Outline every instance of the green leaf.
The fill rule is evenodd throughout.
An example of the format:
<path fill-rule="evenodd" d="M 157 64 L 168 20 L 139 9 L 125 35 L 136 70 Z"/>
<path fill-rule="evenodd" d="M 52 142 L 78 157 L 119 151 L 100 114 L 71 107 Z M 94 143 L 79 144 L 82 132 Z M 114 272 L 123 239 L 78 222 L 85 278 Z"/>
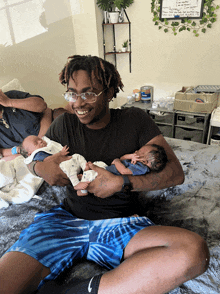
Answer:
<path fill-rule="evenodd" d="M 160 23 L 156 22 L 155 21 L 155 25 L 158 25 Z"/>
<path fill-rule="evenodd" d="M 211 28 L 212 26 L 213 25 L 209 24 L 208 23 L 207 28 Z"/>
<path fill-rule="evenodd" d="M 159 26 L 158 29 L 161 29 L 162 27 L 163 26 Z"/>
<path fill-rule="evenodd" d="M 205 27 L 204 29 L 203 27 L 202 32 L 205 33 L 206 31 Z"/>
<path fill-rule="evenodd" d="M 165 21 L 165 24 L 168 25 L 170 23 L 167 21 Z"/>
<path fill-rule="evenodd" d="M 175 31 L 174 35 L 176 36 L 177 34 Z"/>
<path fill-rule="evenodd" d="M 190 28 L 187 28 L 188 31 L 190 31 Z"/>
<path fill-rule="evenodd" d="M 196 30 L 192 30 L 194 31 L 192 32 L 196 34 L 197 31 Z"/>
<path fill-rule="evenodd" d="M 164 32 L 167 33 L 168 31 L 168 29 L 164 29 Z"/>
<path fill-rule="evenodd" d="M 198 33 L 194 35 L 197 37 L 200 35 Z"/>

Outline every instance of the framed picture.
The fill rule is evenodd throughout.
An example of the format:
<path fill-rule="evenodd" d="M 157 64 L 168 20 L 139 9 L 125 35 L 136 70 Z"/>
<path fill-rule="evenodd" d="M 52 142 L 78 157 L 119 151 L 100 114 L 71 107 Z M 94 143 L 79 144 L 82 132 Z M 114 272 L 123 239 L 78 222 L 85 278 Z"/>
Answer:
<path fill-rule="evenodd" d="M 161 0 L 160 3 L 160 19 L 181 19 L 183 18 L 196 19 L 202 18 L 203 12 L 204 0 Z"/>

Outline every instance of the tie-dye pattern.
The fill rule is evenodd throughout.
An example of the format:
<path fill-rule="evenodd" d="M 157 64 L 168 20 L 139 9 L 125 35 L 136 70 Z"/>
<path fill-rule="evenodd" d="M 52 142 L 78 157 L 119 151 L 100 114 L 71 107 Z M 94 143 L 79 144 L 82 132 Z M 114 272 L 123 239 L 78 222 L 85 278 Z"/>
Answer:
<path fill-rule="evenodd" d="M 108 269 L 112 269 L 120 264 L 123 254 L 124 249 L 132 237 L 140 230 L 148 226 L 155 225 L 146 217 L 131 217 L 96 220 L 93 221 L 80 219 L 75 217 L 60 206 L 56 206 L 47 212 L 36 214 L 34 222 L 27 228 L 22 231 L 18 241 L 6 252 L 13 251 L 17 251 L 26 253 L 39 261 L 45 266 L 50 268 L 51 272 L 44 280 L 44 281 L 55 279 L 64 269 L 73 265 L 73 261 L 84 257 Z M 43 280 L 39 286 L 40 287 L 43 285 Z"/>

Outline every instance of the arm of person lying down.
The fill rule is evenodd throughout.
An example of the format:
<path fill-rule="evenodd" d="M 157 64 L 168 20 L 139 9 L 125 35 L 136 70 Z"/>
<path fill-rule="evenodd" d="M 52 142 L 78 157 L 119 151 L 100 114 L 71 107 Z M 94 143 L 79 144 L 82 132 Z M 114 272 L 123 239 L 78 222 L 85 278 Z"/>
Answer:
<path fill-rule="evenodd" d="M 71 183 L 70 182 L 70 181 L 66 174 L 60 169 L 59 164 L 64 161 L 72 158 L 72 156 L 65 156 L 60 153 L 59 156 L 51 156 L 47 157 L 47 160 L 42 162 L 39 161 L 30 163 L 28 166 L 29 170 L 34 174 L 44 179 L 49 185 L 54 186 L 54 185 L 59 186 L 65 186 Z M 33 169 L 33 165 L 34 163 L 34 167 Z"/>
<path fill-rule="evenodd" d="M 1 159 L 5 161 L 10 161 L 14 159 L 15 158 L 21 154 L 18 154 L 12 155 L 11 150 L 11 148 L 6 149 L 2 148 L 0 148 L 0 159 Z"/>
<path fill-rule="evenodd" d="M 164 147 L 166 153 L 168 158 L 168 162 L 164 170 L 158 173 L 152 172 L 145 175 L 139 176 L 135 176 L 127 175 L 132 185 L 134 191 L 146 191 L 159 190 L 173 186 L 179 185 L 184 182 L 184 174 L 180 163 L 172 149 L 161 134 L 154 138 L 147 143 L 150 144 L 156 144 Z M 89 167 L 97 172 L 98 172 L 98 176 L 90 183 L 87 189 L 90 193 L 94 193 L 98 197 L 105 198 L 110 196 L 116 192 L 120 191 L 123 184 L 123 180 L 122 176 L 113 175 L 107 171 L 95 166 L 91 163 L 89 163 Z"/>
<path fill-rule="evenodd" d="M 45 135 L 47 130 L 51 124 L 52 122 L 52 109 L 48 108 L 44 111 L 44 112 L 40 122 L 40 129 L 38 135 L 41 138 Z"/>
<path fill-rule="evenodd" d="M 39 97 L 35 97 L 35 96 L 23 99 L 12 99 L 8 98 L 0 89 L 0 104 L 4 106 L 5 107 L 11 107 L 25 110 L 34 112 L 38 112 L 40 113 L 44 111 L 47 107 L 47 105 L 45 101 L 41 98 Z"/>

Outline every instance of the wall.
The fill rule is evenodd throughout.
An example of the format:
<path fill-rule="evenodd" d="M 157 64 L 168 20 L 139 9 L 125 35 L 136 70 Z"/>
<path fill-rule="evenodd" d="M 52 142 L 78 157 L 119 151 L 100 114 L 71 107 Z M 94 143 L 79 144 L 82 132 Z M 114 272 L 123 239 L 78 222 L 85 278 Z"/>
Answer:
<path fill-rule="evenodd" d="M 18 78 L 25 90 L 34 94 L 38 94 L 43 96 L 50 107 L 56 107 L 65 103 L 62 94 L 66 89 L 58 82 L 59 74 L 67 60 L 67 57 L 76 54 L 91 54 L 98 55 L 98 47 L 95 5 L 93 1 L 89 0 L 49 0 L 43 1 L 43 7 L 30 6 L 30 2 L 24 0 L 23 7 L 14 6 L 9 8 L 13 10 L 9 16 L 10 29 L 11 36 L 14 31 L 15 39 L 13 44 L 0 45 L 0 87 L 14 78 Z M 18 35 L 29 36 L 28 32 L 34 28 L 32 23 L 21 23 L 20 19 L 23 17 L 23 22 L 25 22 L 26 10 L 30 14 L 35 17 L 36 26 L 44 28 L 44 32 L 40 34 L 30 37 L 20 42 L 16 42 Z M 4 33 L 8 28 L 6 24 L 4 29 L 0 30 L 3 39 Z M 20 13 L 19 20 L 16 16 Z M 37 0 L 33 0 L 36 4 Z"/>
<path fill-rule="evenodd" d="M 153 85 L 156 98 L 166 97 L 171 95 L 183 86 L 187 86 L 203 84 L 220 84 L 219 78 L 220 62 L 219 56 L 220 52 L 220 10 L 217 11 L 218 18 L 212 29 L 207 30 L 205 34 L 201 33 L 199 37 L 195 37 L 193 33 L 186 31 L 175 35 L 159 31 L 152 20 L 153 16 L 151 12 L 151 1 L 141 0 L 134 0 L 133 4 L 126 10 L 131 22 L 132 56 L 132 73 L 129 72 L 128 58 L 126 54 L 119 56 L 117 65 L 124 84 L 124 90 L 111 105 L 117 106 L 126 101 L 126 97 L 135 88 L 139 88 L 144 85 Z M 63 99 L 61 95 L 66 89 L 58 83 L 58 75 L 65 63 L 68 56 L 75 54 L 90 54 L 103 56 L 102 24 L 103 12 L 96 6 L 96 0 L 45 0 L 43 8 L 45 12 L 44 18 L 39 19 L 41 25 L 46 27 L 46 32 L 7 47 L 0 45 L 0 86 L 14 77 L 18 78 L 25 90 L 44 96 L 49 106 L 63 105 Z M 117 35 L 118 48 L 127 37 L 127 30 L 122 26 L 119 30 L 121 34 Z M 23 27 L 22 34 L 29 27 Z M 215 0 L 215 4 L 220 4 L 220 0 Z M 114 60 L 107 57 L 110 62 Z"/>
<path fill-rule="evenodd" d="M 213 24 L 211 29 L 207 29 L 206 33 L 200 33 L 199 37 L 195 37 L 193 33 L 187 31 L 181 32 L 174 36 L 171 32 L 166 33 L 159 30 L 152 20 L 151 5 L 151 1 L 137 0 L 126 10 L 131 22 L 132 52 L 132 72 L 129 74 L 128 63 L 128 59 L 124 55 L 118 62 L 118 68 L 125 86 L 124 91 L 121 95 L 121 101 L 125 102 L 125 98 L 134 88 L 139 88 L 144 85 L 154 85 L 155 98 L 167 97 L 171 95 L 182 88 L 182 86 L 211 85 L 220 85 L 220 26 L 220 8 L 217 12 L 217 21 Z M 220 4 L 220 0 L 215 0 L 215 4 Z"/>

